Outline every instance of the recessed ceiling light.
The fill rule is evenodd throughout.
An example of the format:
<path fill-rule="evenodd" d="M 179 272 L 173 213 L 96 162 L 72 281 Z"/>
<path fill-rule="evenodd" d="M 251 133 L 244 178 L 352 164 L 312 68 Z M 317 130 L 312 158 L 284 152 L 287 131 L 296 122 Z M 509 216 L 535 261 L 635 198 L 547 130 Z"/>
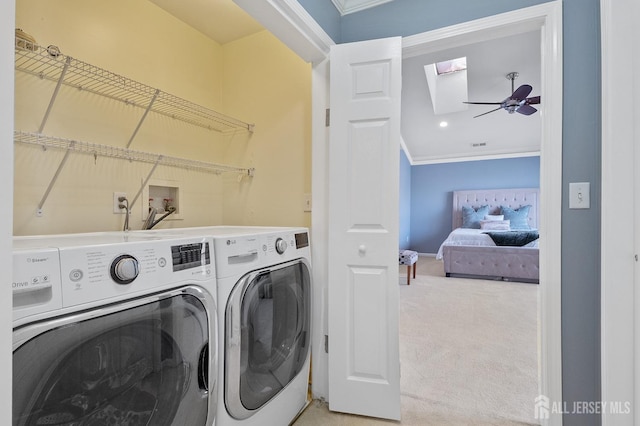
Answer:
<path fill-rule="evenodd" d="M 448 126 L 448 122 L 444 121 L 442 121 L 439 123 L 440 127 L 444 128 Z"/>

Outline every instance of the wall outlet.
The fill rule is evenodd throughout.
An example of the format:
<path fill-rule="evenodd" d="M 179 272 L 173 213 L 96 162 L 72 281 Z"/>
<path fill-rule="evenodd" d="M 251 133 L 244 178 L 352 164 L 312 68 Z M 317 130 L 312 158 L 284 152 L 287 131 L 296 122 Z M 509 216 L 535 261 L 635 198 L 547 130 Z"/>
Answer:
<path fill-rule="evenodd" d="M 126 193 L 124 192 L 114 192 L 113 195 L 113 213 L 116 214 L 125 214 L 126 210 L 124 208 L 120 209 L 119 205 L 122 204 L 119 200 L 120 197 L 126 197 Z"/>

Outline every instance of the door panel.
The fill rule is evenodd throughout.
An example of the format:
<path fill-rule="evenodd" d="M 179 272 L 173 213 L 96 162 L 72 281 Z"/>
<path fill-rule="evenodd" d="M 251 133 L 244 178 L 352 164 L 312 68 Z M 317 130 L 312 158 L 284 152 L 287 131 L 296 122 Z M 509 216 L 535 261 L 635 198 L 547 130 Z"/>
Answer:
<path fill-rule="evenodd" d="M 360 381 L 364 383 L 376 382 L 388 384 L 390 376 L 385 348 L 389 345 L 388 336 L 380 331 L 387 329 L 383 321 L 388 315 L 386 303 L 383 302 L 386 296 L 385 291 L 388 284 L 388 274 L 386 269 L 374 268 L 351 267 L 349 283 L 349 303 L 353 309 L 347 324 L 353 339 L 346 341 L 351 345 L 346 351 L 352 355 L 349 364 L 348 376 L 351 381 Z"/>
<path fill-rule="evenodd" d="M 333 46 L 330 59 L 330 96 L 331 102 L 329 164 L 328 320 L 329 348 L 329 406 L 331 410 L 399 420 L 400 416 L 397 255 L 399 162 L 400 136 L 401 38 L 393 38 Z"/>

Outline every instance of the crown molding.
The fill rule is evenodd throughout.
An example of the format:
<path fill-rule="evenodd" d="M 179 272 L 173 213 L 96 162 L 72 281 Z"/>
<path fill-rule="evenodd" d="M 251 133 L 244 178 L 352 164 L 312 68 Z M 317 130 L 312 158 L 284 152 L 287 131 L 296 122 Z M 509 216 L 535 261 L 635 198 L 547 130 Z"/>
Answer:
<path fill-rule="evenodd" d="M 332 1 L 336 8 L 342 16 L 360 11 L 387 3 L 394 0 L 332 0 Z"/>

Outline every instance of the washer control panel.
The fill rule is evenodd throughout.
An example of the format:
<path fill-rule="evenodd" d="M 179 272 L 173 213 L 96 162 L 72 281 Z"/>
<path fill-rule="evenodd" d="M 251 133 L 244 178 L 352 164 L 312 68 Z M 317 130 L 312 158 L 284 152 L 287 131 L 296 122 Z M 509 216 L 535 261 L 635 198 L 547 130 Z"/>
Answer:
<path fill-rule="evenodd" d="M 203 263 L 207 265 L 211 263 L 210 252 L 208 243 L 195 243 L 191 244 L 187 244 L 171 246 L 173 271 L 179 271 L 192 268 L 196 268 L 202 265 Z"/>
<path fill-rule="evenodd" d="M 174 237 L 142 242 L 135 241 L 116 244 L 98 244 L 82 247 L 60 247 L 60 268 L 62 279 L 63 306 L 66 307 L 114 298 L 133 297 L 138 293 L 143 294 L 185 284 L 192 284 L 207 280 L 213 280 L 215 272 L 211 254 L 212 241 L 204 237 L 182 238 Z"/>
<path fill-rule="evenodd" d="M 12 282 L 13 304 L 13 320 L 62 308 L 62 300 L 60 284 L 61 280 L 59 257 L 59 251 L 53 247 L 34 250 L 13 250 L 13 271 Z"/>

